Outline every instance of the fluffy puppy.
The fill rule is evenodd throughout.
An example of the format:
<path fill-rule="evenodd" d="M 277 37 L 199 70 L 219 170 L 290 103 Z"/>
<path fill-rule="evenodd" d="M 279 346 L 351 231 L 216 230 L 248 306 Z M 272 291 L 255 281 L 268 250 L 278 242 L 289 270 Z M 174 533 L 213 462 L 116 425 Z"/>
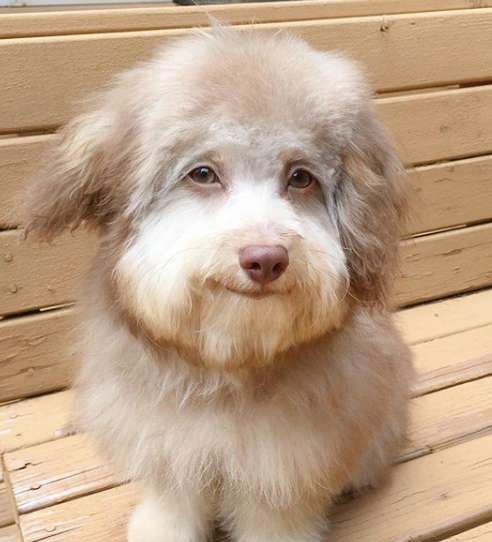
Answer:
<path fill-rule="evenodd" d="M 217 29 L 209 34 L 195 34 L 159 52 L 153 59 L 120 76 L 114 84 L 94 100 L 87 112 L 66 126 L 35 187 L 30 189 L 30 231 L 45 239 L 84 223 L 98 230 L 101 242 L 86 286 L 83 358 L 77 384 L 77 414 L 82 427 L 93 432 L 102 449 L 127 478 L 143 480 L 148 494 L 129 522 L 130 542 L 201 542 L 208 538 L 217 519 L 236 542 L 316 542 L 326 536 L 326 509 L 341 492 L 375 483 L 394 456 L 406 424 L 407 393 L 412 371 L 409 353 L 392 324 L 388 307 L 388 288 L 397 253 L 400 220 L 405 207 L 405 192 L 398 160 L 372 109 L 370 92 L 358 68 L 340 55 L 318 52 L 295 37 Z"/>

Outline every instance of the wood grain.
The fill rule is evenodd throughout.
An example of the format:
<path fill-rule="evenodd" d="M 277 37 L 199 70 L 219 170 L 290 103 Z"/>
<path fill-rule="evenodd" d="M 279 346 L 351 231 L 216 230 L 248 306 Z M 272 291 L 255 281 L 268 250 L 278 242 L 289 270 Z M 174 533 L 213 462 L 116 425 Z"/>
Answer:
<path fill-rule="evenodd" d="M 43 136 L 15 137 L 0 140 L 0 189 L 2 196 L 0 207 L 0 229 L 15 227 L 22 223 L 22 209 L 24 194 L 28 187 L 29 182 L 33 174 L 39 167 L 48 143 L 55 137 L 48 135 Z"/>
<path fill-rule="evenodd" d="M 447 336 L 487 325 L 492 323 L 492 313 L 489 309 L 492 305 L 492 289 L 489 289 L 448 299 L 425 304 L 399 311 L 395 316 L 397 324 L 403 335 L 405 342 L 411 345 L 420 343 Z"/>
<path fill-rule="evenodd" d="M 0 232 L 0 315 L 22 312 L 38 307 L 44 307 L 64 304 L 74 300 L 81 280 L 85 275 L 89 265 L 90 259 L 96 248 L 95 238 L 87 233 L 65 234 L 52 243 L 38 243 L 30 239 L 24 240 L 23 232 L 13 231 Z"/>
<path fill-rule="evenodd" d="M 268 23 L 257 26 L 266 29 L 283 29 L 304 37 L 316 48 L 341 50 L 360 61 L 371 75 L 374 85 L 378 91 L 386 91 L 489 80 L 492 60 L 492 8 L 428 13 L 394 15 L 341 19 Z M 172 29 L 71 36 L 56 36 L 0 40 L 0 64 L 2 68 L 2 86 L 0 90 L 0 133 L 42 129 L 62 124 L 77 111 L 76 103 L 96 89 L 108 83 L 114 74 L 148 57 L 156 47 L 169 42 L 189 31 L 181 29 Z"/>
<path fill-rule="evenodd" d="M 492 539 L 492 521 L 479 526 L 473 529 L 468 530 L 450 538 L 446 538 L 445 542 L 490 542 Z"/>
<path fill-rule="evenodd" d="M 396 304 L 403 306 L 410 303 L 415 303 L 438 298 L 455 293 L 471 290 L 492 284 L 492 223 L 478 226 L 446 232 L 403 242 L 401 250 L 401 272 L 397 278 L 395 300 Z"/>
<path fill-rule="evenodd" d="M 484 0 L 405 0 L 317 0 L 298 0 L 294 2 L 267 2 L 247 4 L 195 6 L 155 6 L 111 7 L 95 9 L 91 7 L 48 11 L 12 10 L 0 11 L 0 37 L 29 37 L 46 35 L 92 33 L 134 30 L 149 30 L 210 25 L 209 15 L 229 24 L 233 24 L 316 19 L 402 13 L 492 7 L 492 2 Z"/>
<path fill-rule="evenodd" d="M 492 151 L 492 84 L 484 86 L 386 98 L 377 101 L 378 112 L 395 140 L 399 154 L 405 164 L 424 163 L 463 157 L 475 154 L 484 154 Z"/>
<path fill-rule="evenodd" d="M 6 527 L 0 528 L 0 542 L 21 542 L 19 531 L 17 525 L 11 525 Z"/>
<path fill-rule="evenodd" d="M 77 322 L 77 317 L 72 309 L 61 309 L 0 322 L 0 402 L 52 391 L 66 387 L 71 383 L 75 359 L 77 334 L 73 332 Z"/>
<path fill-rule="evenodd" d="M 353 542 L 359 540 L 366 542 L 388 542 L 416 540 L 424 541 L 447 535 L 474 525 L 479 521 L 491 517 L 492 505 L 490 498 L 492 491 L 492 434 L 397 466 L 390 481 L 379 489 L 338 508 L 333 519 L 332 542 Z"/>
<path fill-rule="evenodd" d="M 21 516 L 20 525 L 24 542 L 39 542 L 48 538 L 54 542 L 79 542 L 83 540 L 89 540 L 93 542 L 126 542 L 126 525 L 130 511 L 135 505 L 138 499 L 138 491 L 134 486 L 126 485 L 79 499 Z"/>
<path fill-rule="evenodd" d="M 414 393 L 418 395 L 427 393 L 492 374 L 492 324 L 481 327 L 442 337 L 412 346 L 414 362 L 418 375 L 418 379 L 414 386 Z"/>
<path fill-rule="evenodd" d="M 412 202 L 412 216 L 406 228 L 407 235 L 481 221 L 490 220 L 492 216 L 492 156 L 480 157 L 414 168 L 409 170 L 408 179 L 414 194 Z"/>
<path fill-rule="evenodd" d="M 4 479 L 3 470 L 0 464 L 0 528 L 10 524 L 14 522 L 13 504 L 9 490 Z M 1 537 L 2 529 L 0 529 L 0 542 L 3 542 Z"/>
<path fill-rule="evenodd" d="M 0 407 L 0 453 L 48 441 L 62 436 L 64 428 L 70 420 L 72 395 L 70 391 L 65 391 L 26 400 L 6 404 Z"/>
<path fill-rule="evenodd" d="M 416 398 L 410 402 L 410 425 L 407 436 L 408 441 L 401 454 L 400 459 L 405 460 L 430 453 L 441 447 L 447 446 L 463 440 L 470 440 L 478 435 L 492 432 L 492 377 L 487 377 Z"/>
<path fill-rule="evenodd" d="M 117 482 L 109 466 L 101 458 L 86 435 L 76 435 L 5 454 L 4 461 L 11 480 L 17 508 L 21 514 L 58 503 L 97 491 L 103 490 L 115 486 Z"/>

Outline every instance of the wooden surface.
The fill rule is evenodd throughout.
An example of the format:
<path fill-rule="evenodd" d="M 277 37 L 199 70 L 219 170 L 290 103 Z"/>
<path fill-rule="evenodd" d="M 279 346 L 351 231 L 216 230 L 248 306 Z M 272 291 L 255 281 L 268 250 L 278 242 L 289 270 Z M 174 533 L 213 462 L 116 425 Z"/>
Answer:
<path fill-rule="evenodd" d="M 0 529 L 0 542 L 21 542 L 21 540 L 18 527 L 15 525 L 11 525 L 1 528 Z"/>
<path fill-rule="evenodd" d="M 492 358 L 492 289 L 452 299 L 430 303 L 401 311 L 398 315 L 398 324 L 415 355 L 418 381 L 410 407 L 411 421 L 407 441 L 389 480 L 381 488 L 336 508 L 333 516 L 334 530 L 329 542 L 398 542 L 414 540 L 433 542 L 462 533 L 454 541 L 488 540 L 489 528 L 486 524 L 492 516 L 492 503 L 489 497 L 492 491 L 492 376 L 489 372 L 472 368 L 468 360 Z M 48 538 L 63 542 L 107 541 L 124 542 L 126 518 L 138 498 L 138 491 L 131 485 L 122 485 L 85 435 L 68 435 L 60 431 L 69 419 L 71 392 L 64 391 L 0 406 L 0 441 L 9 485 L 9 500 L 15 502 L 24 541 L 40 541 Z M 61 315 L 68 320 L 74 317 L 69 309 Z"/>
<path fill-rule="evenodd" d="M 317 48 L 341 50 L 360 61 L 366 68 L 377 90 L 384 91 L 483 81 L 489 80 L 492 60 L 492 8 L 440 12 L 342 19 L 303 21 L 263 24 L 261 28 L 274 30 L 285 29 L 305 38 Z M 0 89 L 0 132 L 46 129 L 63 123 L 78 109 L 74 105 L 91 92 L 107 83 L 114 74 L 148 57 L 157 46 L 167 43 L 189 31 L 181 29 L 164 30 L 12 39 L 0 40 L 0 64 L 2 68 L 2 85 Z"/>
<path fill-rule="evenodd" d="M 366 542 L 394 542 L 402 540 L 427 540 L 450 533 L 459 529 L 465 529 L 481 519 L 492 515 L 492 434 L 415 460 L 395 467 L 392 478 L 379 490 L 371 492 L 340 508 L 335 515 L 332 542 L 353 542 L 360 539 Z"/>
<path fill-rule="evenodd" d="M 478 226 L 436 234 L 431 236 L 408 240 L 402 243 L 401 256 L 401 272 L 397 278 L 395 300 L 398 305 L 403 305 L 446 296 L 450 294 L 479 288 L 492 284 L 492 223 Z"/>
<path fill-rule="evenodd" d="M 473 529 L 464 532 L 450 538 L 446 538 L 446 542 L 490 542 L 492 539 L 492 522 L 489 522 Z"/>
<path fill-rule="evenodd" d="M 22 232 L 12 231 L 0 232 L 0 315 L 25 311 L 35 308 L 64 304 L 74 300 L 82 279 L 85 275 L 96 246 L 94 237 L 86 233 L 72 234 L 68 232 L 51 243 L 39 243 L 30 239 L 24 240 Z"/>
<path fill-rule="evenodd" d="M 23 37 L 47 35 L 110 32 L 128 30 L 148 30 L 209 25 L 209 14 L 226 24 L 243 24 L 267 22 L 362 16 L 371 15 L 481 8 L 492 6 L 491 0 L 301 0 L 294 2 L 267 2 L 248 4 L 193 6 L 175 6 L 143 5 L 97 8 L 92 6 L 60 9 L 28 10 L 0 9 L 0 37 Z"/>
<path fill-rule="evenodd" d="M 0 464 L 0 527 L 3 527 L 12 523 L 13 523 L 14 519 L 13 509 L 11 501 L 11 492 L 7 489 L 6 483 L 4 479 L 2 466 Z M 0 542 L 2 542 L 1 535 L 1 529 L 0 532 Z"/>
<path fill-rule="evenodd" d="M 79 542 L 83 541 L 98 542 L 109 542 L 126 541 L 126 524 L 130 509 L 137 503 L 137 494 L 132 486 L 123 486 L 111 490 L 35 512 L 22 516 L 20 521 L 24 542 L 39 542 L 48 538 L 56 542 Z"/>
<path fill-rule="evenodd" d="M 0 407 L 0 451 L 3 452 L 52 440 L 60 437 L 64 428 L 70 420 L 71 392 L 66 391 L 31 399 L 10 403 Z"/>
<path fill-rule="evenodd" d="M 68 386 L 71 380 L 75 355 L 77 334 L 73 331 L 77 324 L 77 319 L 71 309 L 63 309 L 7 320 L 0 323 L 0 402 L 51 391 Z"/>

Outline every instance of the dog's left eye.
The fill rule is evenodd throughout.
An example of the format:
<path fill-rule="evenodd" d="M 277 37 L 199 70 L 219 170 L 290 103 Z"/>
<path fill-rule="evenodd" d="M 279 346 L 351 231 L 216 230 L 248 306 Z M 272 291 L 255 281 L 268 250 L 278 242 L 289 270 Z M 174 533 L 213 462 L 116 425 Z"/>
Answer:
<path fill-rule="evenodd" d="M 205 166 L 200 167 L 196 168 L 189 173 L 188 176 L 191 180 L 199 184 L 209 184 L 218 183 L 219 179 L 217 175 L 213 169 Z"/>
<path fill-rule="evenodd" d="M 288 181 L 288 185 L 294 188 L 301 189 L 307 188 L 313 183 L 314 179 L 312 175 L 306 170 L 302 168 L 296 168 L 290 175 Z"/>

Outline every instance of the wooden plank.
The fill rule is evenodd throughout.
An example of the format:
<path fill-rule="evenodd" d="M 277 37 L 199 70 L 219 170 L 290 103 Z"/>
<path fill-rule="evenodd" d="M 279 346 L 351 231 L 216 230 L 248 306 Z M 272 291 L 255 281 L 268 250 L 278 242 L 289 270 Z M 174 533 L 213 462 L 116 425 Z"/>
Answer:
<path fill-rule="evenodd" d="M 0 528 L 10 524 L 14 522 L 13 504 L 9 490 L 4 479 L 3 470 L 0 464 Z M 2 534 L 2 529 L 0 529 L 0 542 L 2 542 Z"/>
<path fill-rule="evenodd" d="M 0 528 L 0 542 L 21 542 L 21 540 L 18 527 L 15 525 L 11 525 L 7 527 Z"/>
<path fill-rule="evenodd" d="M 457 535 L 450 538 L 446 538 L 445 542 L 490 542 L 492 539 L 492 522 L 488 522 L 475 528 L 461 533 Z"/>
<path fill-rule="evenodd" d="M 414 386 L 414 394 L 418 395 L 479 378 L 492 374 L 492 323 L 485 326 L 446 336 L 412 346 L 414 362 L 418 375 L 418 379 Z"/>
<path fill-rule="evenodd" d="M 399 311 L 395 317 L 397 324 L 401 331 L 406 342 L 411 345 L 432 340 L 437 338 L 444 337 L 464 331 L 492 324 L 492 313 L 489 309 L 492 305 L 492 289 L 464 295 L 459 297 L 433 302 Z"/>
<path fill-rule="evenodd" d="M 268 23 L 257 27 L 264 29 L 283 29 L 304 37 L 317 48 L 342 50 L 365 65 L 378 91 L 386 91 L 489 80 L 492 60 L 492 8 L 465 10 L 300 22 Z M 0 90 L 0 132 L 12 132 L 53 127 L 66 121 L 78 109 L 72 105 L 109 81 L 114 74 L 148 57 L 155 48 L 188 32 L 182 29 L 171 29 L 84 35 L 5 39 L 0 42 L 0 64 L 2 68 L 2 86 Z"/>
<path fill-rule="evenodd" d="M 39 166 L 47 145 L 54 136 L 33 136 L 24 138 L 11 138 L 0 140 L 0 188 L 2 196 L 2 201 L 0 205 L 0 229 L 17 226 L 22 222 L 21 217 L 22 200 L 29 180 Z"/>
<path fill-rule="evenodd" d="M 487 153 L 492 150 L 492 84 L 484 86 L 386 98 L 380 99 L 376 104 L 382 119 L 395 139 L 400 156 L 406 164 L 430 162 Z"/>
<path fill-rule="evenodd" d="M 406 229 L 406 234 L 435 230 L 462 224 L 488 220 L 492 219 L 492 156 L 474 158 L 414 168 L 409 171 L 408 180 L 414 192 L 415 196 L 412 202 L 414 213 Z"/>
<path fill-rule="evenodd" d="M 416 398 L 411 401 L 411 410 L 410 425 L 407 437 L 407 443 L 402 451 L 400 459 L 405 460 L 421 456 L 463 440 L 470 440 L 478 435 L 492 432 L 492 377 L 487 377 Z"/>
<path fill-rule="evenodd" d="M 70 309 L 62 309 L 4 321 L 0 323 L 0 402 L 56 390 L 66 387 L 70 384 L 74 366 L 76 350 L 75 343 L 76 336 L 74 329 L 77 319 L 75 313 Z"/>
<path fill-rule="evenodd" d="M 21 516 L 20 525 L 24 542 L 39 542 L 48 538 L 54 542 L 79 542 L 85 540 L 93 542 L 126 542 L 126 526 L 129 514 L 138 501 L 139 493 L 133 485 L 125 485 L 62 504 Z"/>
<path fill-rule="evenodd" d="M 403 242 L 401 252 L 401 273 L 397 279 L 395 301 L 399 305 L 404 305 L 442 297 L 451 294 L 475 289 L 492 284 L 492 223 L 478 226 L 446 232 Z"/>
<path fill-rule="evenodd" d="M 91 7 L 59 10 L 59 9 L 28 11 L 24 8 L 22 11 L 8 10 L 0 10 L 0 37 L 4 38 L 122 31 L 149 30 L 201 26 L 209 26 L 209 15 L 229 24 L 242 24 L 330 18 L 402 13 L 427 12 L 433 11 L 492 7 L 490 0 L 406 0 L 317 0 L 298 0 L 294 2 L 267 2 L 247 4 L 193 6 L 158 6 L 110 7 L 95 9 Z"/>
<path fill-rule="evenodd" d="M 107 489 L 116 485 L 117 481 L 107 463 L 101 459 L 86 435 L 75 435 L 69 437 L 49 442 L 32 447 L 5 454 L 4 458 L 6 469 L 9 474 L 17 507 L 21 514 L 62 502 L 97 491 Z"/>
<path fill-rule="evenodd" d="M 416 540 L 425 541 L 451 534 L 490 518 L 492 514 L 492 503 L 490 499 L 492 492 L 492 434 L 397 466 L 391 479 L 379 489 L 339 507 L 333 519 L 332 542 L 353 542 L 360 539 L 366 542 L 388 542 Z"/>
<path fill-rule="evenodd" d="M 415 194 L 413 201 L 414 214 L 406 229 L 407 234 L 440 229 L 461 224 L 487 220 L 492 218 L 492 155 L 413 168 L 409 169 L 408 180 Z M 23 223 L 21 215 L 22 199 L 31 179 L 43 158 L 43 154 L 49 143 L 56 140 L 55 135 L 8 138 L 0 141 L 0 188 L 2 195 L 2 202 L 0 206 L 0 228 L 16 227 Z M 395 134 L 401 146 L 413 148 L 414 142 L 406 142 L 407 131 Z"/>
<path fill-rule="evenodd" d="M 4 454 L 4 460 L 18 509 L 21 514 L 29 512 L 114 486 L 118 483 L 111 469 L 96 451 L 88 438 L 83 435 L 75 435 Z M 492 429 L 492 378 L 486 378 L 413 399 L 411 403 L 411 420 L 408 436 L 408 441 L 400 456 L 400 462 L 430 453 L 441 447 L 467 439 L 471 439 Z"/>
<path fill-rule="evenodd" d="M 62 431 L 70 420 L 70 412 L 72 396 L 70 390 L 56 393 L 35 398 L 7 404 L 0 407 L 0 452 L 9 451 L 48 441 L 62 435 Z"/>
<path fill-rule="evenodd" d="M 60 305 L 72 301 L 82 278 L 86 273 L 90 259 L 96 248 L 96 238 L 86 233 L 65 234 L 50 244 L 23 239 L 23 233 L 15 231 L 0 232 L 0 315 L 25 311 L 36 307 Z"/>

